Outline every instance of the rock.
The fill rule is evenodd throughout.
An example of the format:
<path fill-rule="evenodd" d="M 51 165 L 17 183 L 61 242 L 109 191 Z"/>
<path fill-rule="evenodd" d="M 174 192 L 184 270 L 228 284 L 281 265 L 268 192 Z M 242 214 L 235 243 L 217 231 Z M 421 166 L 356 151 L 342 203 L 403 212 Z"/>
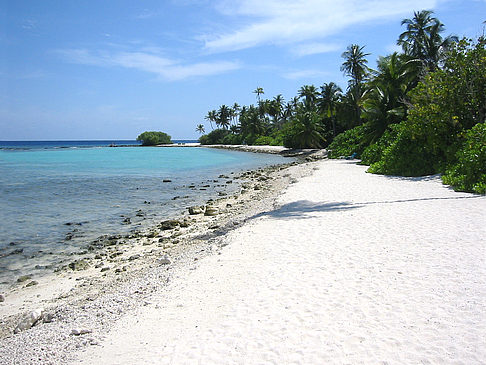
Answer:
<path fill-rule="evenodd" d="M 180 225 L 180 222 L 177 220 L 167 220 L 162 222 L 161 222 L 159 226 L 161 230 L 170 230 L 175 228 Z"/>
<path fill-rule="evenodd" d="M 37 323 L 42 316 L 42 309 L 36 309 L 25 316 L 21 321 L 16 327 L 14 330 L 15 334 L 25 330 L 29 329 Z"/>
<path fill-rule="evenodd" d="M 172 180 L 168 179 L 163 179 L 163 182 L 166 183 L 172 182 Z"/>
<path fill-rule="evenodd" d="M 55 316 L 51 313 L 43 313 L 42 316 L 42 321 L 45 323 L 51 323 L 53 321 L 54 317 Z"/>
<path fill-rule="evenodd" d="M 206 206 L 205 212 L 205 216 L 215 216 L 219 214 L 219 209 L 215 207 L 211 206 Z"/>
<path fill-rule="evenodd" d="M 85 270 L 89 268 L 89 263 L 84 259 L 80 259 L 70 263 L 68 266 L 74 271 L 78 271 Z"/>
<path fill-rule="evenodd" d="M 71 334 L 72 335 L 78 336 L 86 334 L 92 333 L 92 330 L 88 329 L 72 329 Z"/>
<path fill-rule="evenodd" d="M 131 219 L 128 217 L 123 220 L 123 224 L 131 224 Z"/>
<path fill-rule="evenodd" d="M 167 265 L 171 264 L 171 262 L 166 254 L 163 258 L 159 259 L 159 264 L 163 265 Z"/>
<path fill-rule="evenodd" d="M 110 270 L 110 267 L 102 267 L 100 271 L 100 272 L 104 272 Z"/>
<path fill-rule="evenodd" d="M 26 286 L 26 287 L 30 287 L 33 286 L 38 285 L 38 282 L 36 281 L 33 281 L 29 282 Z"/>
<path fill-rule="evenodd" d="M 226 184 L 231 184 L 234 182 L 232 180 L 228 180 L 227 182 L 226 180 Z"/>
<path fill-rule="evenodd" d="M 130 256 L 128 260 L 131 261 L 135 260 L 140 258 L 140 255 L 139 254 L 135 254 L 135 255 Z"/>
<path fill-rule="evenodd" d="M 32 278 L 32 276 L 30 275 L 22 275 L 24 276 L 20 276 L 17 280 L 17 282 L 22 283 L 20 282 L 24 282 Z"/>
<path fill-rule="evenodd" d="M 5 302 L 5 295 L 1 294 L 0 295 L 0 302 Z"/>
<path fill-rule="evenodd" d="M 227 196 L 227 194 L 223 192 L 218 192 L 218 195 L 221 196 Z"/>
<path fill-rule="evenodd" d="M 199 206 L 193 206 L 188 208 L 190 216 L 191 215 L 195 215 L 204 213 L 204 209 Z"/>

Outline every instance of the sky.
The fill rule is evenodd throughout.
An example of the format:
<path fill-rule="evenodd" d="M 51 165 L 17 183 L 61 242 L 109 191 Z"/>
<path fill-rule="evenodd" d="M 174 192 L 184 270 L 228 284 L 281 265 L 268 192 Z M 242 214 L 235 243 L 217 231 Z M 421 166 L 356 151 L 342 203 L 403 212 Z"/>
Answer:
<path fill-rule="evenodd" d="M 403 18 L 412 18 L 414 11 L 429 9 L 445 26 L 444 36 L 451 34 L 475 38 L 484 32 L 486 17 L 486 0 L 212 0 L 29 0 L 0 0 L 0 140 L 70 140 L 93 139 L 134 139 L 145 130 L 165 131 L 175 139 L 197 139 L 196 125 L 202 123 L 208 132 L 212 128 L 204 119 L 207 112 L 222 105 L 248 105 L 256 102 L 254 91 L 257 87 L 263 87 L 266 99 L 281 94 L 287 101 L 296 95 L 301 86 L 313 84 L 317 87 L 332 81 L 345 89 L 348 81 L 339 69 L 343 61 L 341 55 L 349 44 L 360 44 L 368 54 L 369 66 L 375 67 L 377 58 L 397 51 L 396 40 L 405 29 L 400 23 Z"/>

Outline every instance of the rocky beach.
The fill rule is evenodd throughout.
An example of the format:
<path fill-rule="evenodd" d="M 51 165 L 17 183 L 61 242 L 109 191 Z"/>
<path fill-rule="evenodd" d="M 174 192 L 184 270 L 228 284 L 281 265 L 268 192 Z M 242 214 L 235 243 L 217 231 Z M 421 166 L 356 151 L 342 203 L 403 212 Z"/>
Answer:
<path fill-rule="evenodd" d="M 263 363 L 382 363 L 481 364 L 486 358 L 484 342 L 486 335 L 486 287 L 482 278 L 486 273 L 484 250 L 486 202 L 483 196 L 455 192 L 440 183 L 440 177 L 406 178 L 371 175 L 354 161 L 332 160 L 312 160 L 243 173 L 232 182 L 241 181 L 241 193 L 222 197 L 164 222 L 137 237 L 113 237 L 100 243 L 99 257 L 94 257 L 78 268 L 76 264 L 33 286 L 6 293 L 0 306 L 2 317 L 0 362 L 7 364 L 89 364 L 104 363 L 108 364 Z"/>

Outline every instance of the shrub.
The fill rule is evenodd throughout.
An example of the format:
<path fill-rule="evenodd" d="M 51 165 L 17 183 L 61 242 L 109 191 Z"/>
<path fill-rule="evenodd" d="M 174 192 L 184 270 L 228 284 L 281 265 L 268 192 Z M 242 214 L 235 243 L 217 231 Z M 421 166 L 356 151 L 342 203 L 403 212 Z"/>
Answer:
<path fill-rule="evenodd" d="M 271 145 L 274 140 L 271 136 L 260 136 L 255 140 L 254 145 Z"/>
<path fill-rule="evenodd" d="M 172 144 L 171 138 L 172 137 L 167 134 L 163 132 L 150 131 L 146 131 L 141 134 L 137 137 L 137 141 L 141 141 L 143 146 L 150 146 L 162 144 Z"/>
<path fill-rule="evenodd" d="M 361 164 L 366 165 L 370 165 L 379 161 L 380 161 L 386 148 L 392 144 L 396 137 L 397 133 L 395 129 L 395 125 L 391 125 L 384 133 L 377 142 L 370 145 L 366 147 L 361 155 Z"/>
<path fill-rule="evenodd" d="M 483 123 L 479 123 L 467 132 L 465 141 L 457 153 L 457 162 L 448 167 L 442 179 L 444 183 L 452 186 L 457 191 L 475 192 L 481 194 L 486 194 L 486 125 Z"/>
<path fill-rule="evenodd" d="M 338 158 L 342 156 L 349 156 L 355 153 L 359 158 L 368 144 L 368 140 L 367 135 L 369 132 L 369 126 L 365 124 L 356 127 L 340 134 L 335 137 L 333 141 L 328 147 L 330 151 L 330 158 Z"/>
<path fill-rule="evenodd" d="M 204 135 L 199 138 L 199 142 L 204 145 L 221 144 L 223 144 L 223 139 L 231 132 L 225 129 L 216 129 L 205 135 Z"/>

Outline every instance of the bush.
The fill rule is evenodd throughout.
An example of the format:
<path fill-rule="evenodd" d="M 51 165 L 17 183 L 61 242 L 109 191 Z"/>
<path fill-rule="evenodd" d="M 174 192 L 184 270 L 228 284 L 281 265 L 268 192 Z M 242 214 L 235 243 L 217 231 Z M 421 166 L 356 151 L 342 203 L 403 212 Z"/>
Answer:
<path fill-rule="evenodd" d="M 367 135 L 369 132 L 369 127 L 366 123 L 344 132 L 336 136 L 333 141 L 328 147 L 330 154 L 330 158 L 338 158 L 342 156 L 350 156 L 355 153 L 357 156 L 359 158 L 368 144 L 368 140 Z"/>
<path fill-rule="evenodd" d="M 141 141 L 143 146 L 150 146 L 162 144 L 172 144 L 171 138 L 172 137 L 167 134 L 163 132 L 150 131 L 146 131 L 141 134 L 137 137 L 137 141 Z"/>
<path fill-rule="evenodd" d="M 410 91 L 411 105 L 407 120 L 401 123 L 397 129 L 397 138 L 384 150 L 380 161 L 373 163 L 368 171 L 383 174 L 410 176 L 420 176 L 443 172 L 450 166 L 456 163 L 458 158 L 458 149 L 463 145 L 465 132 L 477 124 L 485 122 L 486 108 L 484 101 L 486 97 L 486 57 L 485 42 L 480 39 L 475 45 L 466 40 L 462 40 L 454 46 L 448 54 L 443 68 L 427 74 L 414 90 Z M 465 176 L 471 176 L 471 172 L 464 172 Z M 458 176 L 464 173 L 458 171 L 456 175 L 450 175 Z"/>
<path fill-rule="evenodd" d="M 273 143 L 274 139 L 270 136 L 260 136 L 254 141 L 254 145 L 270 145 Z"/>
<path fill-rule="evenodd" d="M 199 138 L 199 142 L 204 145 L 220 144 L 224 144 L 223 140 L 226 136 L 230 134 L 230 131 L 229 131 L 225 129 L 216 129 L 205 135 L 204 135 Z"/>
<path fill-rule="evenodd" d="M 242 139 L 241 135 L 235 134 L 227 134 L 222 140 L 222 144 L 231 145 L 237 145 L 242 144 Z"/>
<path fill-rule="evenodd" d="M 465 141 L 461 148 L 457 153 L 457 162 L 448 167 L 442 179 L 444 183 L 450 185 L 457 191 L 475 192 L 481 194 L 486 194 L 486 125 L 483 123 L 479 123 L 467 132 Z"/>
<path fill-rule="evenodd" d="M 384 133 L 377 142 L 372 144 L 365 148 L 361 156 L 361 165 L 370 165 L 379 161 L 380 161 L 386 148 L 390 146 L 396 138 L 397 134 L 395 129 L 395 125 L 390 125 L 388 129 Z"/>
<path fill-rule="evenodd" d="M 436 173 L 441 160 L 430 148 L 423 138 L 412 137 L 409 129 L 406 124 L 402 123 L 397 127 L 398 134 L 396 139 L 387 147 L 384 150 L 379 161 L 372 164 L 368 170 L 368 172 L 380 174 L 407 176 L 422 176 Z"/>

